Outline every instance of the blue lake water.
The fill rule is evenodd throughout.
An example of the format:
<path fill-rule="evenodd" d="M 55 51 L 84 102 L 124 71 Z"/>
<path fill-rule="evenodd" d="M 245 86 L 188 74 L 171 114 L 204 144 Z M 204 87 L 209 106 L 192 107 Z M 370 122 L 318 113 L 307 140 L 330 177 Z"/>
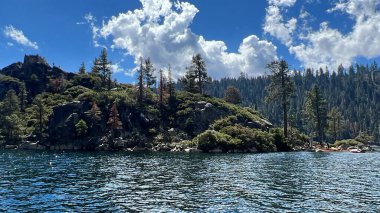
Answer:
<path fill-rule="evenodd" d="M 94 212 L 99 211 L 122 212 L 134 211 L 155 212 L 321 212 L 380 212 L 380 153 L 353 154 L 349 153 L 309 153 L 303 152 L 291 153 L 249 154 L 195 154 L 100 152 L 62 152 L 6 150 L 0 150 L 0 211 L 17 212 L 34 212 L 38 211 L 61 212 Z"/>

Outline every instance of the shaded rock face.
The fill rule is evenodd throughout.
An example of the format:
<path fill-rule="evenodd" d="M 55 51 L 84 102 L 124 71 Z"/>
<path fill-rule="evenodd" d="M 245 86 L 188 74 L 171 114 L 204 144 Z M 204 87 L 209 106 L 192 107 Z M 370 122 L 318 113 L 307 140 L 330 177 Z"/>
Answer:
<path fill-rule="evenodd" d="M 79 149 L 97 149 L 101 144 L 105 144 L 101 150 L 108 145 L 112 149 L 122 149 L 128 147 L 133 147 L 137 145 L 146 143 L 151 140 L 144 136 L 148 131 L 151 128 L 155 125 L 146 113 L 144 114 L 135 110 L 124 107 L 118 107 L 119 115 L 123 125 L 122 129 L 114 131 L 114 142 L 108 141 L 111 137 L 109 127 L 107 123 L 109 116 L 109 106 L 102 106 L 101 120 L 94 123 L 89 116 L 88 112 L 92 106 L 90 102 L 83 102 L 75 101 L 70 103 L 60 105 L 53 108 L 53 113 L 49 120 L 48 131 L 49 137 L 46 145 L 53 147 L 50 149 L 71 149 L 60 145 L 73 143 L 73 146 L 82 147 Z M 87 134 L 84 138 L 77 138 L 75 125 L 82 119 L 85 121 L 88 127 Z"/>
<path fill-rule="evenodd" d="M 90 104 L 85 102 L 73 102 L 62 105 L 53 108 L 53 114 L 49 121 L 49 127 L 48 129 L 51 141 L 60 143 L 65 142 L 69 140 L 73 140 L 77 137 L 75 136 L 76 131 L 75 126 L 84 115 L 85 112 L 90 109 Z"/>
<path fill-rule="evenodd" d="M 208 129 L 209 125 L 213 123 L 214 121 L 227 116 L 231 113 L 223 109 L 214 106 L 210 103 L 208 103 L 204 101 L 198 101 L 200 102 L 196 102 L 193 106 L 193 110 L 189 116 L 186 116 L 182 118 L 179 118 L 178 122 L 179 128 L 185 130 L 190 128 L 187 125 L 189 124 L 185 121 L 189 118 L 191 118 L 193 122 L 193 126 L 189 129 L 194 133 L 192 134 L 196 135 L 202 132 L 206 129 Z"/>

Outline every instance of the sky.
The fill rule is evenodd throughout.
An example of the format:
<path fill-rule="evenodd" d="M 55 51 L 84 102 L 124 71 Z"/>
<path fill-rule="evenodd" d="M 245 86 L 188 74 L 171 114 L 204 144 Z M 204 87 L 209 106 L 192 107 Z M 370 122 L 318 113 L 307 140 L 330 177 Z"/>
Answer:
<path fill-rule="evenodd" d="M 59 66 L 66 71 L 77 72 L 82 61 L 90 71 L 94 57 L 98 57 L 103 47 L 107 49 L 114 73 L 112 77 L 121 82 L 135 82 L 136 76 L 135 71 L 141 57 L 145 58 L 150 57 L 157 70 L 162 69 L 167 70 L 169 63 L 176 78 L 183 75 L 193 55 L 200 53 L 206 61 L 209 74 L 214 79 L 225 77 L 238 77 L 242 71 L 251 77 L 267 74 L 266 64 L 274 60 L 285 59 L 293 69 L 302 70 L 307 67 L 317 69 L 321 67 L 334 70 L 341 64 L 345 67 L 355 63 L 371 63 L 380 59 L 380 0 L 192 0 L 35 0 L 0 0 L 0 69 L 16 61 L 22 61 L 25 54 L 40 54 L 52 65 Z"/>

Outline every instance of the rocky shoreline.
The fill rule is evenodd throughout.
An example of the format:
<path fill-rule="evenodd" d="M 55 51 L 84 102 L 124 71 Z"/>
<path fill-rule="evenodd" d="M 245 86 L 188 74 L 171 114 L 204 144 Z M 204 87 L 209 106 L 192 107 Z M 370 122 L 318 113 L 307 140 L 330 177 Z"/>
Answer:
<path fill-rule="evenodd" d="M 18 145 L 7 145 L 3 146 L 4 149 L 13 150 L 19 149 L 20 150 L 41 150 L 64 151 L 115 151 L 138 152 L 165 152 L 200 153 L 205 152 L 195 147 L 184 147 L 179 145 L 165 144 L 158 145 L 151 148 L 145 147 L 140 147 L 126 148 L 120 149 L 111 148 L 107 145 L 103 144 L 95 149 L 90 149 L 87 147 L 70 144 L 54 145 L 48 146 L 42 145 L 38 143 L 32 142 L 25 142 Z M 259 152 L 255 149 L 248 149 L 244 150 L 230 150 L 226 153 L 255 153 Z M 207 153 L 224 153 L 223 149 L 215 149 L 207 151 Z"/>
<path fill-rule="evenodd" d="M 122 146 L 128 141 L 122 140 L 115 140 L 112 147 L 108 144 L 101 144 L 97 147 L 93 148 L 87 146 L 77 145 L 72 143 L 48 145 L 37 142 L 26 141 L 18 145 L 0 145 L 4 149 L 9 149 L 32 150 L 42 150 L 65 151 L 115 151 L 138 152 L 172 152 L 195 153 L 206 152 L 196 147 L 192 147 L 186 146 L 182 142 L 176 143 L 161 143 L 151 147 L 140 147 L 136 146 L 127 148 Z M 251 148 L 252 149 L 236 150 L 228 150 L 227 153 L 258 153 L 257 149 Z M 208 150 L 207 153 L 220 153 L 227 152 L 219 148 L 215 148 L 217 149 Z"/>

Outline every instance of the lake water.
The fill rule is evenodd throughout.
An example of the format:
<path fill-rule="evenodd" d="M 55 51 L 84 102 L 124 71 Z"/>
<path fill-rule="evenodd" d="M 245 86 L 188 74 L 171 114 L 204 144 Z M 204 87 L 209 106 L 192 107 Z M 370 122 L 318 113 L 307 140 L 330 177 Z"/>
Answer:
<path fill-rule="evenodd" d="M 138 211 L 151 212 L 181 212 L 185 211 L 208 212 L 380 212 L 380 153 L 353 154 L 349 153 L 305 153 L 237 154 L 191 154 L 153 153 L 63 152 L 0 150 L 0 211 L 18 212 L 35 211 L 65 212 L 69 211 L 80 212 L 108 211 L 113 212 Z"/>

